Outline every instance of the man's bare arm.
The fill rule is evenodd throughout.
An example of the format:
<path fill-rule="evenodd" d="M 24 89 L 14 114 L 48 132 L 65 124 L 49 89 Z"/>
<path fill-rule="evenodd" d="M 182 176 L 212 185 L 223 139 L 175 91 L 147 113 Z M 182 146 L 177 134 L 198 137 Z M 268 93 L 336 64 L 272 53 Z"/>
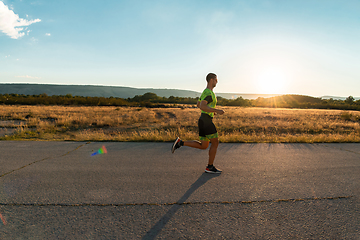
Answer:
<path fill-rule="evenodd" d="M 199 108 L 204 111 L 207 112 L 213 112 L 221 115 L 225 113 L 223 112 L 225 111 L 217 109 L 209 107 L 207 104 L 207 101 L 206 100 L 202 100 L 200 103 L 200 107 Z"/>

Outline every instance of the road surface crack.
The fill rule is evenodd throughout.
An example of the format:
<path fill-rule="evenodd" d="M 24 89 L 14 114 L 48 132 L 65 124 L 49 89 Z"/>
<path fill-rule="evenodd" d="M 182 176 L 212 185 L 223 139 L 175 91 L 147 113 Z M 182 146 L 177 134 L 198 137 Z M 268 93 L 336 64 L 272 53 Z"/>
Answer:
<path fill-rule="evenodd" d="M 350 150 L 341 148 L 342 147 L 336 147 L 325 145 L 324 144 L 325 147 L 334 149 L 342 151 L 344 151 L 352 153 L 359 155 L 360 153 L 355 151 Z"/>
<path fill-rule="evenodd" d="M 102 207 L 106 207 L 113 206 L 111 207 L 134 206 L 161 206 L 184 205 L 193 205 L 216 204 L 244 204 L 267 203 L 272 203 L 291 202 L 295 202 L 318 201 L 328 200 L 349 199 L 355 197 L 353 196 L 341 196 L 337 197 L 324 197 L 320 198 L 316 197 L 311 198 L 285 199 L 265 200 L 243 201 L 210 201 L 188 202 L 183 202 L 161 203 L 131 203 L 109 204 L 83 203 L 76 204 L 54 203 L 0 203 L 0 206 L 35 206 L 37 207 L 48 206 L 75 207 L 84 207 L 89 206 Z"/>
<path fill-rule="evenodd" d="M 0 174 L 0 178 L 1 178 L 14 172 L 22 169 L 29 166 L 34 164 L 37 163 L 47 160 L 54 158 L 55 157 L 46 157 L 48 158 L 44 158 L 40 160 L 38 160 L 28 164 L 16 169 L 12 170 L 9 172 L 5 173 L 1 175 Z M 62 157 L 67 155 L 77 150 L 83 146 L 90 143 L 91 142 L 86 142 L 88 143 L 85 143 L 77 147 L 77 148 L 70 151 L 58 157 L 61 157 Z M 57 157 L 59 156 L 55 156 Z"/>

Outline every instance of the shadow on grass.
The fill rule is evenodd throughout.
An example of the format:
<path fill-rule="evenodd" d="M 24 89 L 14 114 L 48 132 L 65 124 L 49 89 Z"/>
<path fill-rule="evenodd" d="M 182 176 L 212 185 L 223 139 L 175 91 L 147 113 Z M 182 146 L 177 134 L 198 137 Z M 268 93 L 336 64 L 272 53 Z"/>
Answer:
<path fill-rule="evenodd" d="M 155 239 L 157 235 L 158 235 L 168 222 L 181 207 L 181 205 L 179 204 L 186 202 L 187 199 L 198 189 L 206 183 L 206 182 L 215 177 L 217 177 L 221 174 L 213 174 L 203 173 L 191 186 L 186 192 L 177 202 L 177 204 L 174 204 L 162 218 L 150 229 L 142 239 L 144 240 L 148 240 Z"/>

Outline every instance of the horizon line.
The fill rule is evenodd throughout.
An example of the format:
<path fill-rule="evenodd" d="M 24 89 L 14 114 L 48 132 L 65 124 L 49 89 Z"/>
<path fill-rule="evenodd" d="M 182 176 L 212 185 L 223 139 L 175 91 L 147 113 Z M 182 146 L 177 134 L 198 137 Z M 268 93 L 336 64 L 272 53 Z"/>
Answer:
<path fill-rule="evenodd" d="M 0 83 L 1 84 L 18 84 L 39 85 L 47 85 L 68 86 L 88 86 L 109 87 L 118 87 L 123 88 L 144 89 L 165 90 L 172 90 L 189 91 L 198 93 L 202 93 L 201 92 L 194 90 L 183 89 L 167 88 L 162 88 L 142 87 L 135 87 L 119 85 L 113 85 L 93 84 L 73 84 L 65 83 L 67 84 L 61 83 L 37 83 L 19 82 L 13 83 L 15 82 L 9 82 L 7 83 Z M 306 94 L 292 93 L 245 93 L 225 92 L 217 92 L 217 94 L 223 94 L 244 95 L 269 95 L 273 96 L 290 95 L 298 95 L 314 97 L 319 98 L 327 97 L 346 98 L 346 96 L 323 95 L 321 96 L 314 96 Z M 352 96 L 355 98 L 360 98 L 360 97 L 356 97 Z"/>

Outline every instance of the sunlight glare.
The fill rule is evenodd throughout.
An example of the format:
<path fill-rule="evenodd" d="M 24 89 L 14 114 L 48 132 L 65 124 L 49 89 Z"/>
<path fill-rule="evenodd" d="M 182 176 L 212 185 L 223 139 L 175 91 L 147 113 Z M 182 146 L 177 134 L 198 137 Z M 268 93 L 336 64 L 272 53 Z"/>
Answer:
<path fill-rule="evenodd" d="M 261 93 L 268 94 L 281 94 L 284 89 L 284 87 L 286 79 L 285 73 L 279 68 L 269 67 L 269 68 L 262 70 L 257 77 L 257 81 L 259 90 Z"/>

